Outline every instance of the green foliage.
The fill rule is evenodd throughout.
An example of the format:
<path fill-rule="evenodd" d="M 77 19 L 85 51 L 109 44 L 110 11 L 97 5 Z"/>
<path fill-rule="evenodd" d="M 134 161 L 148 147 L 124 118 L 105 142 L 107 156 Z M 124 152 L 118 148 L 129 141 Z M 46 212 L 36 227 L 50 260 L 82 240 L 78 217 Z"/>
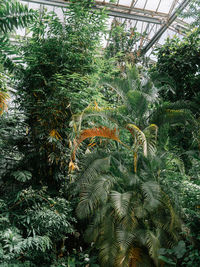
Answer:
<path fill-rule="evenodd" d="M 166 43 L 162 47 L 157 49 L 158 53 L 157 55 L 158 59 L 156 64 L 155 71 L 162 74 L 166 75 L 173 81 L 174 85 L 173 92 L 168 90 L 166 91 L 161 91 L 161 94 L 165 100 L 173 102 L 180 100 L 190 100 L 199 93 L 199 72 L 200 64 L 198 54 L 199 56 L 199 33 L 197 29 L 195 29 L 188 33 L 181 41 L 177 36 L 172 39 L 167 39 Z"/>
<path fill-rule="evenodd" d="M 34 182 L 41 179 L 45 183 L 50 185 L 54 188 L 63 175 L 67 175 L 66 161 L 69 157 L 67 147 L 68 147 L 69 127 L 69 122 L 73 113 L 78 111 L 86 106 L 95 93 L 91 87 L 93 81 L 92 76 L 96 69 L 96 64 L 94 58 L 100 38 L 101 33 L 104 29 L 105 14 L 101 11 L 90 12 L 92 3 L 88 5 L 88 1 L 82 1 L 79 3 L 71 1 L 68 9 L 63 14 L 65 18 L 65 24 L 63 24 L 55 13 L 49 13 L 44 12 L 42 19 L 37 21 L 31 28 L 33 34 L 32 38 L 27 38 L 26 42 L 21 44 L 21 51 L 25 67 L 18 72 L 17 77 L 17 102 L 20 106 L 18 107 L 26 114 L 27 134 L 28 142 L 32 144 L 24 150 L 25 156 L 23 161 L 23 165 L 27 166 L 27 171 L 31 171 Z"/>
<path fill-rule="evenodd" d="M 65 19 L 65 24 L 60 20 L 55 13 L 46 13 L 32 25 L 30 29 L 32 36 L 19 42 L 19 49 L 12 51 L 13 55 L 19 52 L 22 65 L 15 62 L 19 67 L 14 66 L 15 78 L 13 82 L 14 101 L 18 109 L 17 113 L 1 116 L 0 145 L 2 153 L 0 159 L 2 164 L 0 186 L 2 203 L 1 215 L 2 227 L 0 233 L 2 237 L 0 240 L 1 254 L 0 260 L 3 265 L 14 264 L 18 266 L 38 266 L 38 262 L 43 266 L 49 266 L 53 264 L 58 267 L 60 262 L 73 258 L 72 252 L 73 248 L 80 247 L 82 241 L 78 243 L 74 226 L 76 222 L 73 213 L 73 201 L 68 201 L 69 196 L 68 187 L 69 180 L 67 163 L 70 156 L 69 149 L 69 122 L 73 113 L 80 110 L 87 105 L 95 93 L 92 88 L 93 76 L 98 71 L 94 56 L 97 52 L 101 34 L 104 30 L 105 13 L 101 11 L 90 12 L 92 3 L 88 4 L 88 1 L 70 2 L 69 9 L 64 13 Z M 28 16 L 26 21 L 23 17 L 20 25 L 24 26 L 29 21 Z M 5 63 L 3 55 L 1 59 Z M 84 261 L 80 257 L 80 262 Z"/>
<path fill-rule="evenodd" d="M 199 266 L 199 185 L 199 153 L 197 149 L 193 151 L 183 151 L 189 148 L 196 148 L 199 143 L 199 126 L 198 115 L 199 95 L 196 87 L 199 77 L 198 61 L 199 45 L 198 31 L 194 31 L 180 42 L 177 38 L 167 42 L 160 50 L 157 67 L 152 76 L 162 78 L 153 83 L 144 67 L 129 66 L 125 61 L 133 63 L 138 60 L 143 37 L 119 21 L 113 22 L 108 45 L 103 56 L 99 49 L 101 37 L 105 32 L 105 21 L 107 16 L 104 10 L 93 9 L 94 1 L 69 1 L 67 10 L 63 11 L 64 22 L 53 12 L 45 11 L 37 18 L 37 13 L 14 1 L 0 0 L 0 81 L 1 112 L 6 108 L 5 95 L 8 87 L 12 87 L 11 95 L 12 101 L 8 114 L 4 113 L 0 118 L 0 194 L 0 266 L 48 266 L 89 266 L 98 267 L 98 258 L 102 266 L 160 266 L 164 264 L 171 266 Z M 38 19 L 29 28 L 30 36 L 18 41 L 18 47 L 11 47 L 8 33 L 20 27 L 27 27 L 34 18 Z M 71 142 L 76 135 L 80 149 L 75 162 L 71 160 L 70 149 L 76 147 L 76 143 Z M 13 71 L 14 75 L 5 75 L 5 68 Z M 182 97 L 182 101 L 170 102 Z M 87 138 L 83 138 L 83 133 L 88 133 Z M 138 46 L 136 52 L 132 48 Z M 97 86 L 99 79 L 102 83 Z M 83 237 L 89 244 L 84 243 Z"/>
<path fill-rule="evenodd" d="M 4 1 L 6 0 L 1 0 L 0 3 L 0 18 L 1 16 L 0 23 L 0 32 L 5 34 L 12 31 L 17 28 L 20 27 L 25 27 L 32 21 L 35 16 L 36 11 L 35 13 L 33 10 L 29 10 L 27 6 L 20 3 L 14 0 L 10 0 Z"/>
<path fill-rule="evenodd" d="M 0 240 L 2 257 L 1 258 L 1 263 L 13 263 L 20 259 L 24 261 L 31 260 L 34 264 L 39 261 L 46 263 L 50 262 L 58 252 L 55 249 L 56 244 L 59 247 L 57 242 L 63 238 L 66 239 L 66 235 L 74 232 L 72 225 L 75 221 L 72 217 L 70 203 L 63 198 L 57 197 L 50 197 L 47 192 L 47 188 L 43 188 L 40 190 L 35 190 L 30 187 L 16 193 L 8 194 L 6 199 L 1 201 L 1 231 Z M 48 252 L 50 254 L 45 256 Z"/>
<path fill-rule="evenodd" d="M 109 30 L 108 44 L 105 50 L 105 57 L 108 58 L 115 58 L 117 64 L 123 66 L 125 62 L 137 63 L 139 57 L 143 39 L 145 34 L 141 35 L 140 33 L 136 32 L 136 29 L 132 27 L 126 21 L 122 22 L 118 19 L 114 19 L 112 22 L 110 32 Z"/>
<path fill-rule="evenodd" d="M 174 247 L 171 249 L 165 249 L 161 248 L 159 252 L 160 254 L 159 258 L 169 266 L 192 266 L 196 267 L 199 266 L 200 260 L 200 258 L 199 251 L 196 249 L 191 245 L 186 245 L 186 243 L 182 240 L 180 241 L 179 241 L 178 245 Z"/>
<path fill-rule="evenodd" d="M 11 174 L 14 176 L 16 180 L 21 182 L 25 182 L 31 179 L 32 178 L 32 174 L 28 171 L 16 171 Z"/>
<path fill-rule="evenodd" d="M 158 181 L 158 171 L 155 167 L 154 170 L 150 169 L 150 161 L 145 160 L 140 162 L 141 166 L 136 176 L 126 165 L 123 159 L 123 154 L 109 154 L 100 151 L 100 153 L 88 155 L 81 170 L 81 176 L 76 179 L 77 189 L 80 194 L 80 201 L 77 208 L 77 213 L 80 218 L 89 220 L 89 226 L 86 231 L 85 236 L 89 242 L 94 242 L 99 251 L 99 256 L 102 266 L 119 266 L 119 262 L 125 266 L 130 262 L 130 252 L 133 247 L 141 248 L 141 256 L 138 258 L 142 261 L 143 254 L 153 259 L 156 266 L 158 266 L 158 249 L 169 244 L 173 244 L 177 239 L 177 229 L 179 229 L 179 223 L 176 215 L 167 196 L 163 193 Z"/>
<path fill-rule="evenodd" d="M 21 58 L 15 55 L 19 52 L 16 46 L 11 45 L 9 40 L 9 36 L 8 34 L 17 29 L 20 27 L 25 27 L 29 25 L 36 18 L 37 14 L 37 12 L 32 10 L 33 9 L 28 9 L 28 7 L 14 0 L 1 0 L 0 3 L 0 57 L 1 63 L 3 63 L 5 67 L 9 69 L 11 71 L 16 71 L 16 64 Z"/>
<path fill-rule="evenodd" d="M 189 7 L 188 9 L 182 16 L 186 18 L 190 18 L 191 20 L 190 26 L 191 28 L 195 27 L 199 27 L 200 23 L 200 5 L 198 0 L 193 0 L 189 3 Z"/>
<path fill-rule="evenodd" d="M 128 122 L 136 121 L 137 125 L 129 123 L 126 128 L 130 130 L 132 135 L 141 147 L 146 158 L 139 153 L 139 158 L 134 152 L 134 165 L 130 159 L 131 154 L 127 147 L 123 148 L 119 145 L 115 146 L 113 141 L 105 144 L 96 142 L 94 138 L 87 148 L 88 159 L 82 166 L 83 160 L 79 157 L 80 176 L 75 180 L 77 191 L 80 195 L 80 199 L 77 209 L 77 213 L 80 219 L 90 223 L 86 230 L 85 237 L 88 242 L 94 242 L 96 247 L 99 251 L 99 258 L 102 266 L 116 266 L 130 264 L 131 254 L 134 248 L 142 250 L 136 260 L 146 259 L 141 263 L 146 265 L 145 260 L 149 263 L 152 258 L 156 267 L 163 261 L 175 265 L 172 259 L 159 254 L 159 249 L 163 247 L 170 249 L 177 246 L 174 253 L 182 260 L 183 256 L 180 251 L 178 242 L 184 235 L 180 236 L 181 226 L 178 215 L 182 218 L 183 222 L 198 235 L 197 223 L 199 216 L 197 207 L 198 199 L 198 194 L 194 189 L 185 173 L 185 167 L 182 159 L 179 155 L 167 153 L 168 147 L 165 129 L 175 127 L 187 127 L 186 123 L 196 126 L 196 121 L 189 110 L 185 106 L 185 102 L 169 103 L 160 104 L 157 90 L 148 78 L 135 68 L 130 67 L 122 79 L 118 78 L 103 81 L 120 96 L 119 103 L 125 105 L 118 107 L 101 109 L 97 104 L 94 108 L 90 106 L 83 111 L 81 115 L 75 116 L 74 125 L 78 120 L 76 131 L 87 125 L 93 125 L 100 124 L 107 125 L 110 120 L 112 125 L 119 125 L 119 139 L 128 142 L 136 153 L 137 142 L 133 143 L 127 138 L 128 134 L 122 135 L 122 128 Z M 156 136 L 157 126 L 153 124 L 145 128 L 148 121 L 157 122 L 163 132 L 160 133 L 159 139 L 164 138 L 164 142 L 159 141 L 159 147 L 167 152 L 156 152 Z M 103 149 L 103 156 L 93 153 L 99 149 L 91 148 L 96 143 Z M 152 153 L 146 153 L 146 142 L 147 138 L 151 146 Z M 182 207 L 188 206 L 194 217 L 190 217 Z M 195 226 L 193 228 L 188 223 L 193 221 Z M 136 126 L 144 127 L 143 132 Z M 90 129 L 86 129 L 81 132 L 83 134 Z M 135 158 L 139 167 L 135 167 Z M 192 208 L 189 198 L 194 205 Z"/>

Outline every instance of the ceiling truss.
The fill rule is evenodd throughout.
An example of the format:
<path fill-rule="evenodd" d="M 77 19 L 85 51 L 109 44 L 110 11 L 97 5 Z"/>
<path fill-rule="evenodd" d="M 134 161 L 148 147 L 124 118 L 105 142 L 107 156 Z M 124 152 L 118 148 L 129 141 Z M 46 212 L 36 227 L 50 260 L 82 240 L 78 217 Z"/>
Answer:
<path fill-rule="evenodd" d="M 146 29 L 150 27 L 147 25 L 151 25 L 150 29 L 156 28 L 153 26 L 156 26 L 157 32 L 150 38 L 151 31 L 147 32 L 147 37 L 142 50 L 144 55 L 149 49 L 153 47 L 158 41 L 164 32 L 169 28 L 176 33 L 179 32 L 187 27 L 187 23 L 180 19 L 178 19 L 178 12 L 180 12 L 188 5 L 191 0 L 182 0 L 177 9 L 175 8 L 179 0 L 174 0 L 171 6 L 170 10 L 168 14 L 166 13 L 158 12 L 159 7 L 162 1 L 162 0 L 159 1 L 156 10 L 154 11 L 146 9 L 147 0 L 144 1 L 144 8 L 136 8 L 135 5 L 140 0 L 132 0 L 130 6 L 121 5 L 119 0 L 114 4 L 100 1 L 96 0 L 93 8 L 98 9 L 104 8 L 106 6 L 110 16 L 124 19 L 137 22 L 147 23 Z M 56 7 L 66 8 L 69 4 L 68 1 L 62 0 L 20 0 L 24 2 L 36 3 L 41 5 L 46 5 Z"/>
<path fill-rule="evenodd" d="M 176 19 L 178 16 L 179 12 L 183 11 L 184 8 L 189 4 L 190 0 L 183 0 L 176 10 L 173 12 L 167 21 L 158 31 L 149 42 L 143 49 L 142 53 L 145 54 L 159 39 L 162 35 Z"/>

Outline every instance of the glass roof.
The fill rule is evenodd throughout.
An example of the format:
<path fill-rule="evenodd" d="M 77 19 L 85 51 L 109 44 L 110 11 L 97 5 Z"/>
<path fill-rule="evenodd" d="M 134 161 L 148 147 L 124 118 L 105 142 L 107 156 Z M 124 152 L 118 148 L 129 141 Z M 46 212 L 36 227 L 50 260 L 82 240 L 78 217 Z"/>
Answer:
<path fill-rule="evenodd" d="M 109 11 L 109 14 L 112 18 L 107 21 L 111 24 L 113 17 L 116 17 L 123 21 L 124 20 L 128 21 L 132 27 L 136 27 L 136 30 L 141 33 L 146 32 L 146 36 L 143 41 L 142 44 L 143 49 L 147 55 L 151 55 L 153 60 L 153 56 L 151 54 L 155 46 L 162 45 L 167 37 L 172 37 L 175 35 L 181 37 L 184 35 L 184 31 L 187 27 L 190 21 L 179 17 L 178 18 L 177 11 L 181 12 L 182 10 L 186 9 L 191 0 L 118 0 L 114 1 L 110 0 L 95 0 L 95 8 L 102 8 L 106 6 Z M 44 6 L 50 11 L 55 11 L 60 17 L 62 13 L 60 8 L 67 7 L 67 1 L 63 0 L 19 0 L 22 2 L 28 4 L 29 8 L 38 9 Z"/>

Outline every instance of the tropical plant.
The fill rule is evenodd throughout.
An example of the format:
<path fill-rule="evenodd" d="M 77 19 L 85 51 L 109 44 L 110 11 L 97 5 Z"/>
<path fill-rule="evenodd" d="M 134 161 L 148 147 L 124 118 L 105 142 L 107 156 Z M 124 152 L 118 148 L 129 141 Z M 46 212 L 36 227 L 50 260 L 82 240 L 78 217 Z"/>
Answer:
<path fill-rule="evenodd" d="M 198 126 L 190 111 L 185 108 L 185 103 L 179 102 L 173 104 L 171 103 L 162 103 L 159 98 L 159 91 L 149 77 L 147 71 L 138 69 L 136 66 L 127 65 L 126 71 L 123 75 L 123 77 L 103 79 L 102 84 L 114 92 L 119 96 L 118 103 L 112 106 L 103 108 L 99 107 L 96 101 L 94 106 L 90 105 L 80 113 L 74 116 L 74 120 L 72 124 L 74 126 L 77 137 L 74 150 L 73 157 L 77 148 L 82 141 L 87 138 L 91 138 L 97 136 L 105 137 L 122 143 L 134 151 L 134 159 L 135 173 L 137 170 L 137 164 L 138 152 L 143 151 L 143 155 L 145 156 L 149 153 L 154 154 L 156 150 L 156 142 L 158 135 L 158 127 L 161 128 L 159 139 L 159 145 L 163 148 L 167 141 L 165 129 L 170 124 L 168 131 L 173 127 L 186 127 L 186 122 L 194 127 Z M 99 127 L 87 128 L 87 126 L 102 125 Z M 95 142 L 94 140 L 90 145 Z M 82 130 L 84 124 L 84 129 Z M 116 130 L 111 130 L 113 128 Z"/>
<path fill-rule="evenodd" d="M 159 249 L 162 247 L 171 247 L 178 239 L 178 231 L 180 224 L 169 197 L 164 193 L 163 189 L 159 184 L 159 173 L 158 163 L 155 167 L 156 160 L 151 157 L 140 159 L 138 173 L 134 175 L 133 168 L 125 164 L 124 158 L 126 158 L 123 152 L 106 152 L 105 149 L 90 154 L 86 157 L 82 166 L 80 176 L 76 181 L 76 186 L 80 196 L 80 200 L 77 209 L 77 213 L 80 219 L 85 219 L 85 224 L 89 223 L 85 235 L 86 240 L 90 242 L 94 242 L 96 247 L 99 251 L 99 255 L 101 266 L 155 266 L 160 266 L 159 255 Z"/>
<path fill-rule="evenodd" d="M 115 58 L 117 65 L 123 66 L 127 62 L 133 63 L 132 64 L 137 62 L 140 56 L 141 52 L 141 47 L 144 39 L 145 33 L 143 35 L 137 32 L 135 28 L 131 27 L 131 23 L 129 24 L 126 20 L 123 22 L 119 20 L 121 19 L 114 18 L 112 22 L 110 31 L 109 32 L 109 36 L 107 42 L 107 46 L 105 49 L 105 57 L 108 58 Z"/>
<path fill-rule="evenodd" d="M 28 9 L 28 7 L 16 1 L 10 0 L 0 0 L 0 57 L 0 69 L 1 67 L 0 76 L 0 116 L 7 107 L 7 101 L 9 97 L 6 91 L 7 87 L 5 84 L 5 80 L 7 81 L 6 77 L 5 72 L 1 66 L 3 65 L 7 68 L 12 71 L 14 70 L 16 60 L 19 60 L 19 57 L 16 56 L 18 50 L 13 46 L 10 43 L 8 34 L 14 30 L 20 27 L 25 27 L 36 17 L 36 13 L 32 10 Z"/>
<path fill-rule="evenodd" d="M 25 27 L 30 24 L 36 16 L 37 13 L 31 9 L 28 9 L 28 7 L 14 0 L 1 0 L 0 3 L 0 18 L 1 16 L 0 25 L 0 57 L 1 63 L 2 63 L 7 67 L 9 67 L 12 71 L 15 66 L 13 59 L 13 55 L 17 55 L 17 51 L 16 47 L 10 45 L 9 38 L 8 34 L 17 29 L 21 27 L 21 28 Z M 18 56 L 15 60 L 19 60 Z M 11 58 L 10 56 L 12 56 L 12 60 Z"/>
<path fill-rule="evenodd" d="M 175 102 L 180 100 L 187 100 L 191 101 L 193 97 L 197 96 L 199 92 L 199 88 L 198 86 L 200 77 L 199 76 L 199 72 L 200 64 L 198 55 L 199 53 L 199 41 L 200 43 L 199 33 L 198 29 L 194 29 L 190 32 L 181 40 L 176 36 L 171 39 L 167 39 L 164 45 L 157 49 L 157 56 L 158 60 L 155 67 L 154 71 L 165 75 L 165 78 L 167 75 L 170 82 L 170 78 L 173 82 L 174 86 L 173 90 L 161 91 L 160 94 L 166 101 Z"/>
<path fill-rule="evenodd" d="M 96 71 L 97 67 L 94 56 L 97 50 L 101 34 L 104 30 L 104 20 L 106 16 L 103 11 L 90 12 L 92 3 L 85 1 L 70 1 L 69 9 L 64 13 L 65 19 L 65 25 L 54 12 L 49 14 L 45 12 L 35 24 L 30 27 L 31 37 L 19 41 L 19 50 L 20 57 L 23 61 L 15 73 L 14 78 L 15 97 L 13 101 L 17 108 L 17 112 L 7 116 L 2 116 L 0 130 L 1 164 L 4 168 L 0 170 L 1 178 L 0 187 L 2 202 L 2 218 L 7 217 L 7 222 L 0 233 L 5 237 L 0 240 L 2 256 L 0 256 L 2 264 L 25 264 L 49 266 L 54 263 L 56 267 L 62 259 L 69 259 L 74 247 L 79 252 L 83 241 L 75 236 L 75 221 L 72 210 L 74 200 L 68 201 L 69 195 L 68 188 L 69 180 L 67 162 L 70 156 L 69 143 L 68 137 L 70 132 L 69 123 L 73 112 L 77 112 L 86 106 L 96 92 L 92 87 L 93 75 Z M 9 248 L 10 241 L 9 235 L 14 239 Z"/>
<path fill-rule="evenodd" d="M 10 32 L 19 27 L 26 27 L 33 19 L 36 13 L 32 10 L 28 9 L 28 7 L 14 0 L 10 0 L 4 1 L 6 0 L 1 0 L 0 3 L 1 4 L 0 8 L 1 20 L 0 25 L 0 29 L 1 33 L 8 34 L 6 33 Z"/>
<path fill-rule="evenodd" d="M 7 80 L 5 76 L 6 75 L 2 75 L 4 74 L 0 72 L 0 115 L 4 114 L 3 113 L 7 108 L 7 101 L 9 98 L 9 96 L 7 92 L 7 86 L 6 82 Z"/>
<path fill-rule="evenodd" d="M 91 223 L 85 234 L 87 241 L 94 242 L 99 252 L 99 256 L 102 266 L 161 266 L 159 249 L 163 247 L 172 247 L 179 240 L 180 223 L 169 197 L 165 190 L 166 184 L 161 182 L 165 179 L 166 168 L 165 164 L 166 160 L 165 153 L 156 155 L 156 144 L 158 128 L 155 124 L 148 125 L 152 120 L 156 120 L 162 128 L 167 122 L 172 124 L 185 122 L 187 111 L 183 109 L 173 109 L 172 105 L 166 104 L 160 107 L 157 90 L 145 75 L 142 79 L 137 69 L 129 66 L 124 79 L 106 80 L 106 85 L 114 90 L 120 95 L 119 106 L 101 108 L 97 104 L 88 106 L 82 113 L 75 115 L 72 124 L 77 135 L 74 145 L 70 167 L 71 172 L 79 167 L 80 176 L 75 180 L 77 192 L 81 195 L 77 210 L 78 217 L 85 220 L 85 224 Z M 81 156 L 74 162 L 77 149 L 87 138 L 91 139 L 85 150 L 87 154 L 85 163 L 83 165 Z M 181 160 L 176 156 L 173 160 L 175 165 L 179 166 L 181 174 L 184 168 Z M 111 142 L 103 142 L 104 137 Z M 100 152 L 94 147 L 101 147 Z M 188 111 L 188 121 L 190 116 Z M 95 125 L 105 125 L 98 127 Z M 178 103 L 174 106 L 178 107 Z"/>
<path fill-rule="evenodd" d="M 184 12 L 182 16 L 188 18 L 190 18 L 191 19 L 190 28 L 197 27 L 199 27 L 200 23 L 200 5 L 198 0 L 193 0 L 189 3 L 189 7 L 186 12 Z"/>
<path fill-rule="evenodd" d="M 55 246 L 55 242 L 63 238 L 64 238 L 64 243 L 67 234 L 72 234 L 74 231 L 72 225 L 75 221 L 71 213 L 70 203 L 63 198 L 59 197 L 51 198 L 47 193 L 47 188 L 43 188 L 39 190 L 35 190 L 30 187 L 15 193 L 7 193 L 7 198 L 1 199 L 1 214 L 0 218 L 1 222 L 0 249 L 1 256 L 0 263 L 20 263 L 22 261 L 32 261 L 33 264 L 39 261 L 48 264 L 55 258 L 55 255 L 59 256 L 62 246 Z M 20 182 L 25 183 L 25 180 Z M 13 222 L 15 222 L 15 227 L 13 223 Z"/>

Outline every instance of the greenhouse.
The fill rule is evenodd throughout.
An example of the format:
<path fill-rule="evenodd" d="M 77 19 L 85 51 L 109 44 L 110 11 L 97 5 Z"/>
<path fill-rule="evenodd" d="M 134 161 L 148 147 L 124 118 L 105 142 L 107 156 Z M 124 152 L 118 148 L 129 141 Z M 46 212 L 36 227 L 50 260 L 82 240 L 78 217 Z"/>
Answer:
<path fill-rule="evenodd" d="M 200 0 L 0 0 L 0 267 L 171 267 L 200 267 L 200 77 Z"/>

